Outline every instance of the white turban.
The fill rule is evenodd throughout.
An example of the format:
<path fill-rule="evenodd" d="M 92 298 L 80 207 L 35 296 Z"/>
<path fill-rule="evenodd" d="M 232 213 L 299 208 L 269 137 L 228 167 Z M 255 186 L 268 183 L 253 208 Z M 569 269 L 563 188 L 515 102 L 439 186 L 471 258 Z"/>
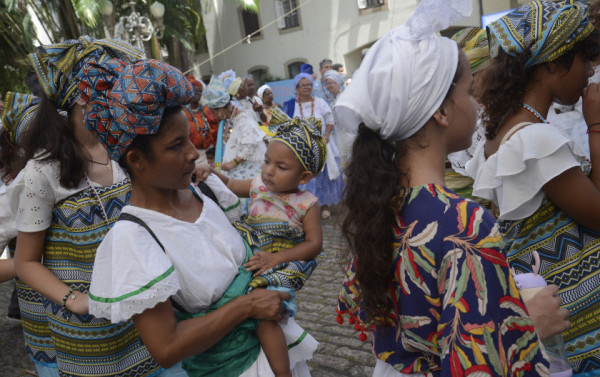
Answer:
<path fill-rule="evenodd" d="M 323 77 L 325 79 L 330 79 L 339 85 L 340 87 L 344 85 L 344 79 L 341 74 L 334 70 L 327 70 Z"/>
<path fill-rule="evenodd" d="M 272 91 L 272 90 L 267 84 L 263 85 L 257 90 L 257 94 L 261 100 L 263 100 L 263 96 L 264 92 L 268 89 Z"/>
<path fill-rule="evenodd" d="M 352 83 L 340 96 L 334 108 L 335 125 L 355 134 L 360 123 L 379 133 L 382 139 L 396 141 L 408 138 L 422 128 L 440 106 L 449 90 L 457 70 L 458 60 L 458 47 L 454 41 L 436 34 L 440 30 L 445 28 L 471 12 L 472 5 L 470 0 L 422 0 L 411 18 L 406 25 L 393 29 L 370 48 L 358 70 L 354 73 Z"/>

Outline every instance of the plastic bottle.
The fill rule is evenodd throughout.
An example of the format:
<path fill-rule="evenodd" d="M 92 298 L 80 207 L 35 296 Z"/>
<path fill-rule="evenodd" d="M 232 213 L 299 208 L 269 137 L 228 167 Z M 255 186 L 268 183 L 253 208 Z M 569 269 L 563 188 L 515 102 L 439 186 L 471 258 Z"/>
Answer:
<path fill-rule="evenodd" d="M 542 342 L 543 347 L 550 361 L 550 377 L 571 377 L 573 374 L 572 369 L 567 361 L 563 339 L 560 333 L 547 339 Z M 519 274 L 514 276 L 514 280 L 519 291 L 522 299 L 525 303 L 529 300 L 540 290 L 547 286 L 545 279 L 541 275 L 534 273 L 527 273 L 525 274 Z"/>

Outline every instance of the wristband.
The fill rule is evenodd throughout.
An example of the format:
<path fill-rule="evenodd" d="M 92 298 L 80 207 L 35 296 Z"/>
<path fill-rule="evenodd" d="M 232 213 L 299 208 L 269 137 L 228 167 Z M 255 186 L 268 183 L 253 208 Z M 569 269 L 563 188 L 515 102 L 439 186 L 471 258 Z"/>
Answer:
<path fill-rule="evenodd" d="M 61 303 L 61 306 L 66 309 L 66 303 L 70 295 L 74 292 L 75 288 L 70 288 L 69 290 L 64 296 Z M 72 299 L 74 299 L 76 298 L 74 294 L 72 297 Z"/>
<path fill-rule="evenodd" d="M 587 133 L 589 134 L 590 133 L 600 133 L 600 130 L 592 130 L 588 129 Z"/>
<path fill-rule="evenodd" d="M 239 164 L 237 160 L 235 158 L 231 161 L 235 164 L 233 165 L 236 166 Z"/>

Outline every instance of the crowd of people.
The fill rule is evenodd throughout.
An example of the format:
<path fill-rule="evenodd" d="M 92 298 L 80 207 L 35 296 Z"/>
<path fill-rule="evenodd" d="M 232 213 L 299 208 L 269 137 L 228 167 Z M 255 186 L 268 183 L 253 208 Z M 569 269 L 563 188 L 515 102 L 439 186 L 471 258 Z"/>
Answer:
<path fill-rule="evenodd" d="M 7 246 L 14 259 L 0 260 L 0 282 L 15 278 L 27 355 L 35 362 L 38 376 L 311 376 L 306 363 L 316 351 L 318 342 L 295 322 L 295 293 L 305 285 L 324 253 L 322 223 L 334 208 L 344 217 L 342 232 L 348 242 L 346 275 L 337 302 L 338 323 L 348 319 L 363 340 L 371 341 L 376 362 L 373 376 L 600 376 L 600 241 L 600 173 L 591 168 L 600 163 L 600 85 L 590 80 L 600 59 L 600 1 L 532 1 L 483 28 L 465 28 L 449 39 L 438 34 L 470 13 L 471 0 L 422 0 L 407 23 L 390 31 L 369 49 L 350 83 L 340 66 L 325 58 L 319 64 L 320 78 L 307 63 L 293 79 L 295 97 L 276 105 L 272 88 L 229 70 L 204 83 L 163 62 L 147 58 L 127 42 L 86 37 L 38 47 L 29 57 L 33 70 L 27 81 L 32 93 L 6 93 L 2 98 L 0 144 L 0 248 Z M 517 282 L 530 273 L 550 284 L 525 300 Z M 547 341 L 562 334 L 568 370 L 558 370 Z"/>

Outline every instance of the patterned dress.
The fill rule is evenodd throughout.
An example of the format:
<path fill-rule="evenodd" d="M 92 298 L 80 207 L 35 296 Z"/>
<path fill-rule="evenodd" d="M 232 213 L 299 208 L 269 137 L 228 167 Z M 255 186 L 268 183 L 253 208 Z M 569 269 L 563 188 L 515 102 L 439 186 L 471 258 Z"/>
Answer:
<path fill-rule="evenodd" d="M 260 176 L 257 176 L 252 182 L 250 190 L 250 197 L 249 216 L 234 224 L 240 233 L 253 249 L 271 253 L 284 252 L 299 243 L 304 241 L 304 232 L 302 222 L 309 209 L 318 203 L 318 198 L 307 190 L 289 194 L 273 193 L 266 188 Z M 305 261 L 295 261 L 277 266 L 267 271 L 250 282 L 252 288 L 272 286 L 280 286 L 298 290 L 302 288 L 320 261 L 319 257 Z"/>
<path fill-rule="evenodd" d="M 375 326 L 365 322 L 360 307 L 357 288 L 360 284 L 355 278 L 356 258 L 351 260 L 338 303 L 338 322 L 343 322 L 342 314 L 348 313 L 357 330 L 370 332 L 374 351 L 379 363 L 384 362 L 401 374 L 423 373 L 427 376 L 464 376 L 472 373 L 483 376 L 548 376 L 548 364 L 542 354 L 537 336 L 508 268 L 507 262 L 501 251 L 501 238 L 492 216 L 478 204 L 460 197 L 445 187 L 432 184 L 410 188 L 401 214 L 394 225 L 394 239 L 393 267 L 389 293 L 394 303 L 386 320 L 390 327 Z"/>
<path fill-rule="evenodd" d="M 68 190 L 63 188 L 54 191 L 58 177 L 58 164 L 54 161 L 30 161 L 13 183 L 16 188 L 13 194 L 18 196 L 17 225 L 19 230 L 28 232 L 47 229 L 42 263 L 63 282 L 79 291 L 88 291 L 97 248 L 109 229 L 99 203 L 99 199 L 107 214 L 110 225 L 116 221 L 121 210 L 129 199 L 131 188 L 129 180 L 116 178 L 114 184 L 96 188 L 97 195 L 85 182 L 68 196 Z M 79 315 L 64 311 L 61 306 L 41 296 L 23 283 L 18 282 L 19 294 L 27 350 L 34 360 L 49 365 L 57 363 L 60 376 L 153 376 L 162 371 L 143 344 L 132 321 L 113 324 L 108 320 L 88 315 Z M 117 170 L 119 166 L 113 163 L 113 170 Z M 44 217 L 49 210 L 50 219 Z M 116 173 L 116 177 L 125 175 Z"/>

